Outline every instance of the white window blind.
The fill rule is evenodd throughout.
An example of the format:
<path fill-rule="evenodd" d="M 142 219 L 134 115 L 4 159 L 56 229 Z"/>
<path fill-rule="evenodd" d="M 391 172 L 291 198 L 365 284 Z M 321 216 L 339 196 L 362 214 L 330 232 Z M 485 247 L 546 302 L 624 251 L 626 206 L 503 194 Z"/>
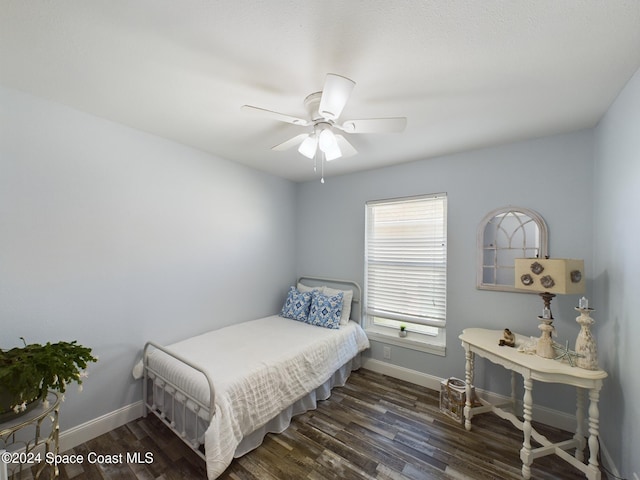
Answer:
<path fill-rule="evenodd" d="M 434 195 L 384 201 L 368 202 L 366 206 L 365 276 L 366 312 L 368 316 L 401 321 L 442 328 L 446 326 L 446 194 Z"/>

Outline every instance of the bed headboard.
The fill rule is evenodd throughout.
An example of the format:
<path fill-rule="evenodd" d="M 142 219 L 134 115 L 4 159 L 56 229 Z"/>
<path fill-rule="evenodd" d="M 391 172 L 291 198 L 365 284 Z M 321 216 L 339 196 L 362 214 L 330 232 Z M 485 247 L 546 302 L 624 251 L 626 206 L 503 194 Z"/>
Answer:
<path fill-rule="evenodd" d="M 347 280 L 310 276 L 302 276 L 296 281 L 312 287 L 325 285 L 331 288 L 346 290 L 353 290 L 353 296 L 351 314 L 351 319 L 361 324 L 362 316 L 362 290 L 360 286 L 357 282 Z"/>

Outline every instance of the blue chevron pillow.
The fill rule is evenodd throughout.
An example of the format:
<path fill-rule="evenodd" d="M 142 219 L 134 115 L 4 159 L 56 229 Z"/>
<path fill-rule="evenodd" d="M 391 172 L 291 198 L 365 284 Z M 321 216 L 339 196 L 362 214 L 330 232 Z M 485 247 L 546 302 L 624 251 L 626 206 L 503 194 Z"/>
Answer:
<path fill-rule="evenodd" d="M 312 297 L 312 292 L 299 292 L 293 285 L 289 290 L 287 298 L 281 310 L 280 316 L 304 322 L 308 320 L 309 313 Z"/>
<path fill-rule="evenodd" d="M 316 290 L 312 292 L 312 300 L 307 323 L 318 326 L 335 329 L 339 329 L 343 303 L 343 293 L 341 292 L 335 295 L 329 296 L 323 294 Z"/>

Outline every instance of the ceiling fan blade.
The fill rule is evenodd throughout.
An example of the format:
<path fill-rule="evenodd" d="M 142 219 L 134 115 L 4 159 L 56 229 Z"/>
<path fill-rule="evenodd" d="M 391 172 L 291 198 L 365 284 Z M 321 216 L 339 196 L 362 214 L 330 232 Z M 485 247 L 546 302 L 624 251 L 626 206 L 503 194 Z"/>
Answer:
<path fill-rule="evenodd" d="M 319 106 L 319 113 L 326 119 L 336 120 L 342 112 L 356 83 L 345 77 L 334 74 L 327 74 Z"/>
<path fill-rule="evenodd" d="M 368 119 L 350 120 L 346 121 L 340 126 L 335 126 L 338 128 L 348 133 L 396 133 L 401 132 L 405 129 L 407 121 L 406 117 L 392 117 L 388 118 L 376 118 Z"/>
<path fill-rule="evenodd" d="M 309 135 L 308 133 L 304 133 L 298 135 L 272 147 L 272 150 L 279 151 L 286 150 L 302 143 Z"/>
<path fill-rule="evenodd" d="M 241 108 L 243 111 L 259 115 L 280 121 L 302 126 L 307 126 L 311 123 L 307 120 L 285 114 L 268 110 L 258 107 L 247 105 L 243 105 Z"/>
<path fill-rule="evenodd" d="M 335 137 L 343 158 L 349 157 L 357 154 L 357 150 L 347 140 L 344 136 L 339 134 L 335 134 Z"/>

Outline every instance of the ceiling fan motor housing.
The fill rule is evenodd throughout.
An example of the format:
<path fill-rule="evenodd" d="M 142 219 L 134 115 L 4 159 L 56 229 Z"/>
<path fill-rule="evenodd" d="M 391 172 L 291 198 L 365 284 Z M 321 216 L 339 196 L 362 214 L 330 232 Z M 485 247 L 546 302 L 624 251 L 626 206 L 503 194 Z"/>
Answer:
<path fill-rule="evenodd" d="M 307 96 L 304 101 L 304 105 L 307 110 L 310 120 L 315 123 L 322 120 L 328 121 L 329 120 L 324 118 L 319 112 L 319 108 L 322 92 L 316 92 Z"/>

